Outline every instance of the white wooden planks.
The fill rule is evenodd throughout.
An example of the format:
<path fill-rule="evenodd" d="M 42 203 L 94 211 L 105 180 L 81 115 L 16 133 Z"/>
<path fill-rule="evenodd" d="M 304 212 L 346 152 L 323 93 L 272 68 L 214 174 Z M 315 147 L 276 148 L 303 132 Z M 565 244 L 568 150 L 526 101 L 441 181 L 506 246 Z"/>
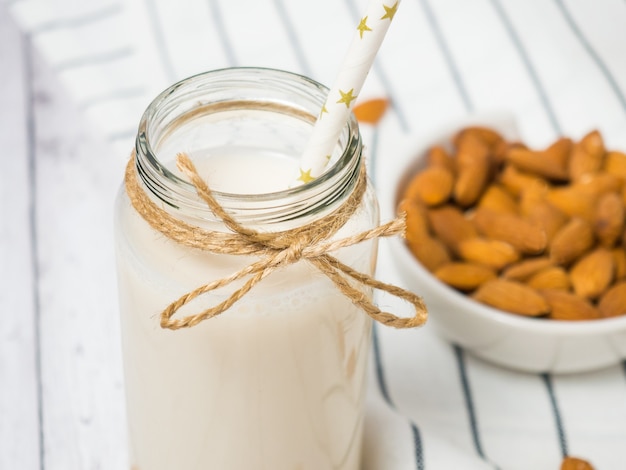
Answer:
<path fill-rule="evenodd" d="M 105 143 L 90 136 L 89 126 L 64 92 L 50 68 L 34 55 L 29 39 L 20 33 L 0 5 L 0 144 L 3 151 L 0 175 L 0 370 L 0 469 L 55 470 L 127 469 L 126 440 L 112 233 L 112 210 L 115 193 L 120 182 L 125 155 L 113 155 Z"/>
<path fill-rule="evenodd" d="M 113 201 L 122 176 L 122 164 L 127 157 L 113 155 L 107 145 L 91 135 L 89 127 L 59 84 L 52 70 L 35 57 L 33 92 L 35 107 L 34 136 L 34 169 L 36 187 L 35 212 L 36 251 L 39 270 L 38 294 L 39 299 L 44 469 L 48 470 L 127 469 L 122 376 L 113 249 Z"/>
<path fill-rule="evenodd" d="M 36 316 L 34 297 L 36 282 L 33 266 L 31 213 L 32 195 L 29 189 L 29 155 L 31 150 L 27 122 L 30 116 L 25 43 L 21 34 L 10 20 L 2 4 L 0 7 L 0 146 L 2 150 L 0 178 L 0 286 L 0 385 L 0 469 L 38 470 L 40 462 L 40 441 L 39 437 Z"/>

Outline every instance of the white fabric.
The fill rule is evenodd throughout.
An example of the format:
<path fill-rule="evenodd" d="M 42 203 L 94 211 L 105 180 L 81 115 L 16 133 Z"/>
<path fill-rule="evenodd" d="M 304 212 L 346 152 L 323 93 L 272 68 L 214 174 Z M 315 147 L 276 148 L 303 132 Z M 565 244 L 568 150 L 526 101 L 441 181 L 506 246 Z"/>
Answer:
<path fill-rule="evenodd" d="M 586 1 L 582 0 L 403 0 L 360 98 L 387 96 L 393 100 L 394 108 L 381 124 L 375 140 L 373 129 L 363 125 L 364 140 L 376 158 L 375 182 L 380 193 L 392 190 L 386 177 L 397 155 L 417 136 L 473 111 L 504 109 L 515 113 L 522 137 L 532 145 L 545 145 L 561 133 L 577 138 L 594 128 L 601 130 L 609 147 L 626 150 L 626 3 L 621 0 Z M 569 376 L 546 376 L 511 372 L 480 361 L 440 340 L 428 327 L 417 331 L 399 331 L 377 327 L 380 367 L 372 357 L 364 458 L 364 470 L 445 469 L 557 469 L 564 451 L 587 459 L 603 470 L 626 468 L 626 369 L 622 363 L 598 372 Z M 174 81 L 205 70 L 233 66 L 264 66 L 299 72 L 331 85 L 366 2 L 359 0 L 321 0 L 302 2 L 283 0 L 15 0 L 9 3 L 12 13 L 94 125 L 115 147 L 119 161 L 127 159 L 138 120 L 151 98 Z M 384 280 L 404 284 L 391 263 L 386 243 L 381 244 L 379 273 Z M 559 439 L 551 392 L 560 413 L 563 437 Z M 394 308 L 393 300 L 382 299 Z"/>

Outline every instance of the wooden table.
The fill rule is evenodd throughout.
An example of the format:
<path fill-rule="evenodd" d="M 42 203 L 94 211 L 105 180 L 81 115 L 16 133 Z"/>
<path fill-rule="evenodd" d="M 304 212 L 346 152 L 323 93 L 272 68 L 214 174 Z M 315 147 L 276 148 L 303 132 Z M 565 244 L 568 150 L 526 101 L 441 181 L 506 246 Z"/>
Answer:
<path fill-rule="evenodd" d="M 0 146 L 5 149 L 0 177 L 0 276 L 2 287 L 0 299 L 0 469 L 29 470 L 44 468 L 65 470 L 127 469 L 122 374 L 115 278 L 113 274 L 112 203 L 120 181 L 121 167 L 113 165 L 109 145 L 90 134 L 79 110 L 72 106 L 53 72 L 37 56 L 28 38 L 19 31 L 0 4 Z"/>

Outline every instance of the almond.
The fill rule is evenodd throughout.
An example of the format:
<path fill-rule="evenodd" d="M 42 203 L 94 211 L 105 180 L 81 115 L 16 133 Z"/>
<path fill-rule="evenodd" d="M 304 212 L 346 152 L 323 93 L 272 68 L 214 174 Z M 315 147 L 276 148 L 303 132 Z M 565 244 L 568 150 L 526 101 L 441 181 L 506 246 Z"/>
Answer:
<path fill-rule="evenodd" d="M 566 181 L 568 178 L 567 168 L 555 159 L 547 158 L 544 152 L 530 150 L 517 148 L 511 148 L 506 156 L 506 161 L 514 165 L 520 170 L 530 173 L 555 181 Z"/>
<path fill-rule="evenodd" d="M 531 174 L 520 171 L 513 165 L 505 165 L 503 169 L 498 176 L 498 180 L 509 192 L 515 196 L 521 195 L 522 191 L 530 185 L 534 181 L 541 180 L 541 178 Z"/>
<path fill-rule="evenodd" d="M 601 315 L 605 318 L 619 316 L 626 314 L 626 281 L 623 281 L 616 284 L 603 294 L 599 301 L 598 305 Z"/>
<path fill-rule="evenodd" d="M 508 213 L 517 214 L 518 210 L 518 206 L 512 195 L 505 189 L 501 186 L 496 184 L 492 184 L 485 190 L 478 203 L 478 207 L 485 208 L 500 213 Z"/>
<path fill-rule="evenodd" d="M 519 208 L 521 215 L 528 215 L 537 205 L 545 202 L 549 188 L 545 181 L 541 180 L 532 181 L 529 186 L 522 191 L 520 199 Z"/>
<path fill-rule="evenodd" d="M 434 273 L 437 278 L 443 282 L 457 289 L 464 291 L 472 291 L 487 281 L 496 277 L 495 271 L 485 266 L 471 263 L 452 262 L 440 266 Z"/>
<path fill-rule="evenodd" d="M 406 215 L 406 224 L 405 237 L 409 242 L 418 243 L 423 240 L 430 237 L 429 225 L 425 207 L 414 200 L 409 199 L 405 199 L 398 205 L 398 212 L 404 212 Z"/>
<path fill-rule="evenodd" d="M 531 258 L 525 259 L 509 266 L 501 275 L 506 279 L 520 281 L 525 281 L 537 273 L 546 268 L 553 266 L 553 262 L 548 257 L 544 256 L 544 257 Z"/>
<path fill-rule="evenodd" d="M 406 231 L 405 236 L 407 245 L 413 254 L 424 266 L 427 270 L 432 271 L 441 265 L 451 261 L 450 255 L 444 244 L 439 240 L 431 237 L 429 230 L 429 225 L 426 213 L 426 209 L 423 205 L 412 200 L 404 199 L 399 206 L 399 211 L 406 213 Z"/>
<path fill-rule="evenodd" d="M 571 157 L 568 171 L 570 180 L 575 182 L 584 176 L 596 170 L 596 168 L 589 162 L 590 158 L 580 145 L 575 145 Z"/>
<path fill-rule="evenodd" d="M 617 317 L 626 314 L 626 281 L 623 281 L 616 284 L 603 294 L 598 303 L 598 308 L 600 311 L 600 315 L 604 318 Z"/>
<path fill-rule="evenodd" d="M 528 149 L 527 146 L 520 142 L 508 142 L 504 140 L 492 148 L 492 159 L 493 163 L 499 167 L 503 165 L 506 161 L 506 157 L 510 150 L 514 148 L 521 149 Z"/>
<path fill-rule="evenodd" d="M 606 172 L 619 178 L 623 181 L 626 181 L 626 154 L 621 152 L 615 151 L 609 151 L 605 157 L 604 168 Z"/>
<path fill-rule="evenodd" d="M 578 458 L 572 457 L 565 457 L 561 465 L 560 470 L 594 470 L 594 467 L 588 462 L 584 460 Z"/>
<path fill-rule="evenodd" d="M 611 252 L 603 248 L 595 250 L 584 256 L 571 268 L 570 275 L 574 291 L 578 295 L 583 298 L 594 299 L 600 296 L 606 290 L 613 280 L 614 270 L 614 262 Z"/>
<path fill-rule="evenodd" d="M 572 186 L 566 186 L 562 187 L 549 189 L 546 199 L 553 205 L 564 213 L 572 217 L 580 217 L 588 221 L 592 221 L 595 205 L 595 198 L 591 197 Z"/>
<path fill-rule="evenodd" d="M 573 148 L 573 143 L 571 139 L 566 137 L 562 137 L 558 139 L 547 148 L 543 152 L 545 158 L 553 161 L 557 163 L 562 169 L 567 169 L 572 148 Z"/>
<path fill-rule="evenodd" d="M 451 197 L 454 181 L 454 177 L 450 170 L 441 166 L 429 166 L 414 177 L 407 188 L 406 197 L 418 199 L 428 206 L 434 206 L 445 202 Z"/>
<path fill-rule="evenodd" d="M 377 98 L 364 101 L 359 103 L 353 107 L 353 112 L 355 116 L 360 123 L 364 123 L 376 125 L 383 117 L 389 105 L 389 100 L 384 98 Z"/>
<path fill-rule="evenodd" d="M 491 170 L 489 154 L 487 146 L 480 140 L 472 134 L 468 134 L 460 140 L 456 159 L 457 177 L 454 187 L 454 199 L 461 207 L 467 207 L 475 203 L 478 199 L 487 185 Z"/>
<path fill-rule="evenodd" d="M 473 238 L 477 236 L 477 232 L 472 222 L 466 219 L 460 209 L 450 205 L 446 205 L 428 210 L 428 218 L 433 232 L 453 253 L 457 253 L 459 241 L 469 238 Z"/>
<path fill-rule="evenodd" d="M 564 290 L 566 291 L 570 289 L 571 284 L 570 279 L 567 273 L 562 267 L 554 266 L 550 266 L 538 272 L 528 279 L 527 285 L 537 290 L 549 289 Z"/>
<path fill-rule="evenodd" d="M 579 218 L 573 218 L 557 232 L 549 247 L 549 255 L 551 260 L 556 264 L 566 265 L 572 262 L 588 251 L 593 246 L 594 240 L 594 236 L 592 228 L 590 224 L 584 220 Z"/>
<path fill-rule="evenodd" d="M 606 172 L 601 173 L 587 174 L 583 176 L 575 183 L 571 187 L 577 191 L 584 194 L 595 198 L 609 192 L 620 192 L 624 185 L 624 181 L 617 176 Z"/>
<path fill-rule="evenodd" d="M 429 166 L 437 166 L 442 167 L 447 169 L 453 174 L 455 170 L 455 165 L 454 160 L 446 150 L 441 146 L 434 146 L 429 149 L 427 156 L 427 161 Z"/>
<path fill-rule="evenodd" d="M 566 320 L 570 321 L 591 320 L 600 318 L 600 311 L 588 301 L 570 292 L 562 290 L 545 290 L 541 292 L 548 304 L 550 308 L 549 318 L 556 320 Z"/>
<path fill-rule="evenodd" d="M 537 202 L 534 206 L 527 210 L 526 218 L 532 223 L 541 226 L 546 234 L 548 244 L 550 244 L 557 232 L 568 222 L 569 218 L 568 216 L 548 202 Z"/>
<path fill-rule="evenodd" d="M 598 239 L 602 245 L 609 248 L 615 245 L 623 231 L 625 216 L 625 211 L 621 196 L 613 192 L 602 195 L 597 203 L 593 221 L 593 228 Z"/>
<path fill-rule="evenodd" d="M 458 246 L 458 250 L 461 258 L 466 261 L 484 265 L 496 270 L 497 271 L 514 262 L 520 259 L 520 253 L 510 244 L 502 241 L 482 238 L 477 238 L 464 239 Z"/>
<path fill-rule="evenodd" d="M 522 253 L 533 254 L 539 253 L 543 251 L 547 244 L 547 239 L 546 234 L 543 228 L 520 217 L 512 214 L 499 214 L 484 208 L 478 208 L 474 215 L 474 222 L 478 231 L 489 238 L 504 241 L 509 243 Z"/>
<path fill-rule="evenodd" d="M 626 278 L 626 251 L 622 248 L 616 248 L 611 251 L 613 257 L 614 267 L 614 277 L 617 282 L 625 278 Z"/>
<path fill-rule="evenodd" d="M 453 142 L 456 147 L 459 148 L 463 139 L 469 135 L 483 142 L 489 149 L 493 149 L 503 142 L 504 140 L 500 133 L 491 128 L 480 126 L 468 126 L 459 131 L 453 138 Z"/>
<path fill-rule="evenodd" d="M 545 299 L 535 290 L 523 284 L 513 281 L 505 280 L 500 278 L 487 281 L 482 285 L 477 290 L 472 296 L 475 300 L 499 309 L 510 312 L 528 316 L 539 316 L 548 313 L 549 307 Z"/>
<path fill-rule="evenodd" d="M 433 272 L 441 266 L 450 262 L 451 258 L 446 246 L 439 240 L 431 237 L 427 237 L 417 241 L 412 241 L 407 238 L 407 245 L 412 253 L 417 259 L 428 271 Z"/>
<path fill-rule="evenodd" d="M 597 131 L 593 131 L 585 136 L 580 142 L 574 145 L 570 156 L 568 172 L 571 181 L 577 181 L 584 175 L 597 172 L 601 169 L 604 163 L 603 159 L 605 151 L 601 136 Z"/>
<path fill-rule="evenodd" d="M 580 142 L 585 151 L 594 159 L 598 160 L 602 160 L 606 153 L 606 151 L 603 139 L 599 131 L 597 130 L 593 130 L 584 136 Z"/>

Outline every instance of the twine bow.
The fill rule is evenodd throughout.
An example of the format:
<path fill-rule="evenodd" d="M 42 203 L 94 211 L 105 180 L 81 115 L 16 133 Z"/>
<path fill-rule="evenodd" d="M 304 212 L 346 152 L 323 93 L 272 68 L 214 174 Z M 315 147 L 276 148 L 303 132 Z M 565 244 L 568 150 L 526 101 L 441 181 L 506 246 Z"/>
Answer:
<path fill-rule="evenodd" d="M 312 224 L 281 232 L 261 232 L 242 226 L 227 213 L 216 200 L 207 185 L 198 174 L 187 154 L 178 154 L 177 166 L 191 181 L 200 197 L 232 233 L 208 231 L 188 224 L 174 217 L 153 202 L 139 185 L 135 168 L 135 157 L 134 152 L 126 168 L 125 181 L 127 194 L 134 208 L 152 227 L 176 242 L 188 246 L 218 253 L 260 256 L 259 260 L 250 264 L 232 275 L 200 286 L 171 303 L 161 314 L 160 327 L 174 330 L 194 326 L 227 310 L 270 273 L 282 267 L 304 260 L 310 263 L 327 276 L 343 294 L 375 320 L 383 324 L 399 328 L 409 328 L 423 325 L 427 317 L 427 310 L 421 298 L 415 294 L 399 287 L 381 282 L 366 274 L 358 272 L 328 253 L 335 250 L 375 238 L 405 234 L 405 215 L 377 227 L 349 237 L 337 240 L 328 240 L 350 217 L 359 205 L 366 188 L 366 174 L 363 166 L 355 189 L 349 197 L 337 210 Z M 382 311 L 371 302 L 368 295 L 354 286 L 350 280 L 388 293 L 412 304 L 415 309 L 415 316 L 404 318 Z M 195 298 L 247 277 L 246 282 L 222 302 L 201 312 L 178 319 L 172 318 L 177 311 Z"/>

